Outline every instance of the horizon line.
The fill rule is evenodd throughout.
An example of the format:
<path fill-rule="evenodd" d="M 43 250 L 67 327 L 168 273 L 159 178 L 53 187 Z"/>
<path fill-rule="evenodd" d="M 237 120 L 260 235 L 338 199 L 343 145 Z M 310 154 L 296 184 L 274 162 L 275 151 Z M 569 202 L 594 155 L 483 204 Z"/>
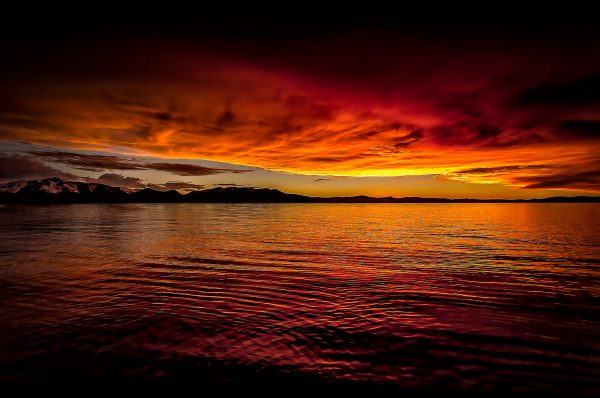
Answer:
<path fill-rule="evenodd" d="M 407 196 L 397 197 L 388 195 L 379 197 L 361 194 L 352 196 L 312 196 L 285 192 L 275 188 L 240 186 L 216 187 L 197 190 L 190 190 L 184 193 L 176 189 L 166 190 L 158 190 L 148 187 L 138 189 L 92 182 L 62 179 L 58 177 L 49 177 L 40 179 L 11 181 L 0 184 L 0 187 L 21 182 L 26 184 L 48 180 L 56 180 L 62 182 L 104 186 L 116 189 L 129 196 L 144 191 L 159 195 L 171 194 L 175 193 L 183 199 L 188 199 L 190 194 L 217 191 L 225 191 L 240 192 L 244 190 L 278 192 L 289 200 L 295 199 L 303 199 L 307 201 L 298 203 L 332 203 L 347 203 L 344 201 L 355 201 L 349 203 L 399 203 L 397 201 L 405 201 L 416 200 L 422 203 L 428 201 L 466 202 L 505 203 L 541 202 L 564 201 L 574 201 L 578 199 L 593 203 L 600 203 L 600 195 L 553 196 L 527 199 L 514 199 L 492 198 L 486 199 L 463 197 L 459 198 L 437 197 Z M 25 184 L 14 192 L 0 190 L 0 194 L 9 195 L 18 195 Z M 248 203 L 258 203 L 255 198 Z M 243 198 L 234 198 L 239 201 L 243 202 Z M 265 201 L 265 203 L 273 202 L 273 199 Z M 45 192 L 49 196 L 54 194 Z"/>

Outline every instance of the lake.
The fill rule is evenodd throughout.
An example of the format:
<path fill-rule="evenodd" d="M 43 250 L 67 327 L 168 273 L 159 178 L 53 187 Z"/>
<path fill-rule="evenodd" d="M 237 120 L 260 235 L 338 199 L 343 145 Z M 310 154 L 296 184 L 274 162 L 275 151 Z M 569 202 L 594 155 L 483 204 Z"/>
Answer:
<path fill-rule="evenodd" d="M 0 381 L 85 381 L 191 382 L 201 385 L 257 384 L 261 385 L 368 386 L 469 391 L 570 392 L 592 395 L 600 389 L 600 205 L 596 204 L 134 204 L 3 206 L 0 210 Z"/>

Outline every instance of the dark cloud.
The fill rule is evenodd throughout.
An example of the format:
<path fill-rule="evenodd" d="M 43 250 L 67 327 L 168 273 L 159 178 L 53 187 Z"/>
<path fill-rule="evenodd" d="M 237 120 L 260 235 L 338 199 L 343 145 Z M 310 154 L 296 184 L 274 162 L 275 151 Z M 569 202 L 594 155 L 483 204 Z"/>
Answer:
<path fill-rule="evenodd" d="M 543 175 L 518 179 L 524 182 L 529 183 L 523 187 L 527 189 L 566 189 L 564 188 L 570 189 L 594 191 L 600 191 L 600 170 L 590 170 L 592 171 L 587 171 L 568 173 L 560 173 L 549 175 Z"/>
<path fill-rule="evenodd" d="M 318 178 L 314 180 L 316 182 L 325 181 L 329 181 L 332 179 L 330 178 Z"/>
<path fill-rule="evenodd" d="M 165 171 L 174 174 L 184 176 L 202 176 L 223 173 L 244 173 L 252 170 L 232 169 L 213 168 L 190 164 L 178 163 L 165 163 L 144 163 L 144 168 L 159 171 Z"/>
<path fill-rule="evenodd" d="M 476 128 L 477 136 L 477 138 L 483 140 L 495 138 L 499 136 L 502 132 L 501 128 L 486 126 L 480 126 Z"/>
<path fill-rule="evenodd" d="M 405 150 L 410 146 L 420 141 L 424 137 L 422 132 L 418 131 L 414 131 L 406 135 L 398 138 L 397 137 L 397 142 L 389 145 L 377 146 L 371 150 L 371 152 L 382 153 L 397 153 L 401 152 Z"/>
<path fill-rule="evenodd" d="M 0 114 L 0 126 L 7 131 L 13 128 L 19 129 L 42 130 L 49 130 L 51 131 L 62 128 L 61 124 L 42 120 L 48 118 L 48 115 L 41 112 L 27 112 L 29 115 L 7 114 Z M 14 104 L 7 104 L 1 109 L 4 111 L 11 111 L 13 107 L 18 112 L 22 112 L 22 109 Z"/>
<path fill-rule="evenodd" d="M 223 173 L 242 173 L 252 171 L 249 170 L 213 168 L 190 164 L 182 163 L 154 162 L 148 162 L 136 159 L 109 155 L 96 155 L 56 151 L 50 151 L 35 150 L 27 152 L 52 162 L 65 164 L 77 169 L 96 172 L 101 172 L 107 170 L 150 170 L 163 171 L 182 176 L 202 176 Z"/>
<path fill-rule="evenodd" d="M 500 128 L 487 125 L 473 125 L 470 121 L 447 124 L 441 124 L 425 131 L 425 135 L 438 145 L 445 147 L 450 147 L 454 146 L 459 147 L 486 148 L 507 148 L 538 144 L 548 140 L 553 137 L 546 137 L 535 131 L 522 130 L 520 129 L 510 131 L 508 130 L 504 131 Z"/>
<path fill-rule="evenodd" d="M 172 115 L 168 112 L 155 112 L 153 115 L 153 117 L 160 121 L 171 121 L 172 119 Z"/>
<path fill-rule="evenodd" d="M 217 120 L 217 125 L 220 126 L 224 126 L 231 125 L 235 120 L 235 116 L 233 112 L 229 110 L 225 110 L 221 115 L 220 114 Z"/>
<path fill-rule="evenodd" d="M 52 151 L 32 150 L 27 153 L 40 157 L 51 162 L 62 163 L 77 169 L 95 172 L 101 172 L 107 170 L 143 170 L 147 169 L 143 164 L 131 159 L 116 156 L 106 155 L 95 155 L 56 151 Z"/>
<path fill-rule="evenodd" d="M 78 179 L 79 177 L 69 173 L 66 173 L 55 168 L 49 166 L 37 159 L 31 156 L 18 154 L 4 154 L 0 156 L 0 180 L 7 181 L 15 180 L 40 179 L 52 177 L 58 177 L 64 179 Z"/>
<path fill-rule="evenodd" d="M 593 74 L 582 79 L 567 83 L 558 83 L 550 82 L 533 87 L 521 93 L 516 99 L 517 103 L 524 104 L 552 104 L 567 105 L 590 104 L 600 102 L 600 74 Z"/>
<path fill-rule="evenodd" d="M 120 174 L 112 173 L 107 173 L 102 175 L 96 179 L 90 178 L 86 178 L 86 181 L 91 182 L 95 182 L 108 185 L 117 187 L 138 188 L 143 188 L 147 185 L 144 184 L 140 178 L 125 176 Z"/>
<path fill-rule="evenodd" d="M 550 169 L 556 166 L 550 165 L 506 165 L 508 166 L 488 167 L 474 168 L 461 170 L 453 172 L 452 174 L 460 175 L 479 174 L 493 174 L 508 173 L 516 171 L 531 170 L 537 170 Z"/>
<path fill-rule="evenodd" d="M 555 189 L 589 191 L 600 191 L 600 160 L 595 154 L 568 162 L 562 162 L 554 164 L 507 165 L 503 166 L 469 168 L 455 171 L 444 176 L 449 178 L 466 181 L 487 182 L 495 183 L 500 180 L 523 189 Z"/>
<path fill-rule="evenodd" d="M 573 132 L 579 135 L 588 136 L 592 138 L 600 137 L 600 120 L 565 120 L 560 123 L 560 127 L 562 130 L 566 130 L 570 132 Z"/>

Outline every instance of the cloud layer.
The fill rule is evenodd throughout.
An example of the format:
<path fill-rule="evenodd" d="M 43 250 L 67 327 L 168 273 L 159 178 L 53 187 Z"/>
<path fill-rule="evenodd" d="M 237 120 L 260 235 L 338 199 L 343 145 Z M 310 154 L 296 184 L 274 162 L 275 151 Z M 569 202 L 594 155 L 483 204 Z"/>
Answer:
<path fill-rule="evenodd" d="M 50 162 L 67 166 L 71 169 L 94 172 L 103 172 L 107 170 L 130 171 L 150 170 L 167 172 L 181 176 L 203 176 L 224 173 L 232 173 L 237 174 L 249 171 L 250 170 L 212 168 L 192 164 L 144 161 L 129 157 L 106 155 L 96 155 L 70 152 L 35 150 L 31 150 L 27 154 L 13 153 L 0 155 L 0 181 L 40 179 L 52 177 L 57 177 L 67 180 L 81 180 L 92 183 L 97 183 L 132 189 L 151 188 L 157 190 L 173 190 L 187 191 L 203 189 L 204 185 L 190 182 L 178 181 L 168 181 L 164 183 L 146 183 L 141 178 L 112 172 L 105 173 L 96 178 L 82 176 L 60 170 L 45 163 Z"/>
<path fill-rule="evenodd" d="M 101 172 L 107 170 L 147 170 L 162 171 L 182 176 L 203 176 L 222 173 L 244 173 L 250 171 L 246 169 L 229 169 L 205 167 L 199 165 L 184 163 L 159 162 L 145 161 L 130 157 L 107 155 L 98 155 L 69 152 L 40 150 L 32 150 L 29 153 L 39 158 L 52 162 L 64 164 L 76 169 L 97 172 Z"/>
<path fill-rule="evenodd" d="M 73 174 L 64 172 L 47 165 L 41 161 L 30 156 L 19 154 L 14 154 L 10 155 L 0 154 L 0 181 L 9 181 L 23 179 L 37 179 L 50 177 L 54 177 L 54 176 L 65 179 L 77 179 L 78 177 Z"/>
<path fill-rule="evenodd" d="M 241 41 L 199 42 L 184 46 L 170 41 L 154 44 L 143 41 L 101 43 L 89 50 L 60 43 L 42 53 L 43 66 L 26 61 L 22 68 L 10 69 L 11 80 L 3 82 L 0 109 L 0 138 L 81 150 L 104 146 L 165 158 L 206 159 L 293 173 L 348 176 L 443 175 L 458 181 L 505 184 L 522 188 L 600 190 L 598 180 L 600 141 L 600 60 L 593 36 L 578 36 L 549 45 L 549 38 L 487 38 L 409 39 L 386 32 L 346 32 L 343 38 L 332 34 L 318 40 L 303 39 L 284 44 L 262 39 L 243 45 Z M 121 156 L 96 156 L 64 151 L 34 151 L 35 158 L 117 178 L 115 172 L 154 170 L 181 176 L 204 176 L 220 173 L 244 173 L 242 169 L 227 170 L 166 161 L 142 162 Z"/>

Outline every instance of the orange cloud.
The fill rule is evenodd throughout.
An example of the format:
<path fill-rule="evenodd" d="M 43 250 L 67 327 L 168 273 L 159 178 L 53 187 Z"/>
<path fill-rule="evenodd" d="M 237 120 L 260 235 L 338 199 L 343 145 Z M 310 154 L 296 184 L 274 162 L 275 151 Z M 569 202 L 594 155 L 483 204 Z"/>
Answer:
<path fill-rule="evenodd" d="M 6 86 L 6 97 L 0 109 L 1 139 L 81 149 L 105 147 L 111 150 L 171 158 L 205 159 L 302 174 L 345 176 L 390 176 L 436 174 L 465 182 L 498 183 L 527 188 L 574 188 L 598 192 L 599 146 L 597 100 L 589 91 L 599 83 L 595 74 L 573 76 L 557 83 L 551 77 L 562 65 L 539 72 L 524 60 L 512 66 L 494 54 L 478 59 L 448 57 L 443 60 L 417 53 L 407 66 L 393 56 L 381 72 L 355 81 L 344 75 L 336 77 L 322 67 L 329 58 L 315 67 L 287 68 L 279 62 L 257 63 L 185 53 L 171 59 L 169 52 L 159 52 L 161 59 L 150 58 L 142 51 L 143 56 L 131 56 L 129 69 L 119 64 L 117 74 L 105 74 L 106 61 L 99 60 L 88 75 L 57 75 L 16 79 Z M 155 163 L 151 168 L 169 171 L 170 163 Z M 534 65 L 538 65 L 545 59 L 543 54 Z"/>

